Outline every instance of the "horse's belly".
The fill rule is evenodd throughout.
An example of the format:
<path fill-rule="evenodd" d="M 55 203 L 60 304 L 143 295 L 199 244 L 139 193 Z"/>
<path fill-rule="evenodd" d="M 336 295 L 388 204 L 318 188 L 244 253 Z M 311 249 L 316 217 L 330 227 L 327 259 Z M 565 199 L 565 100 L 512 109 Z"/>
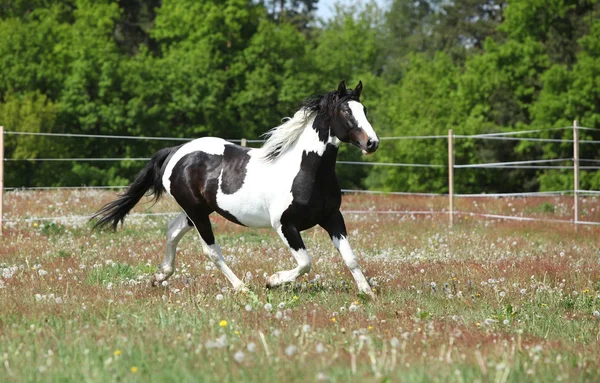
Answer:
<path fill-rule="evenodd" d="M 220 209 L 224 210 L 235 217 L 243 225 L 251 227 L 271 227 L 271 222 L 269 212 L 266 205 L 262 203 L 262 199 L 241 191 L 230 195 L 219 193 L 217 196 L 217 203 Z"/>

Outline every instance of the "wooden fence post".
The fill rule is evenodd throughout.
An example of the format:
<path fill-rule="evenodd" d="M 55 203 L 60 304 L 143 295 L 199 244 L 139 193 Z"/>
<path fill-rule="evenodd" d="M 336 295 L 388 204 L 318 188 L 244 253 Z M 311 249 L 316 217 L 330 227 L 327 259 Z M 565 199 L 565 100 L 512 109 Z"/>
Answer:
<path fill-rule="evenodd" d="M 449 225 L 451 229 L 453 225 L 454 205 L 453 199 L 454 195 L 454 153 L 453 134 L 453 130 L 448 130 L 448 160 L 449 194 Z"/>
<path fill-rule="evenodd" d="M 4 127 L 0 125 L 0 236 L 4 235 L 3 234 L 3 203 L 4 181 Z"/>
<path fill-rule="evenodd" d="M 579 200 L 578 196 L 579 192 L 579 140 L 578 127 L 577 120 L 573 120 L 573 142 L 574 156 L 573 160 L 574 172 L 574 224 L 577 225 L 579 221 Z"/>

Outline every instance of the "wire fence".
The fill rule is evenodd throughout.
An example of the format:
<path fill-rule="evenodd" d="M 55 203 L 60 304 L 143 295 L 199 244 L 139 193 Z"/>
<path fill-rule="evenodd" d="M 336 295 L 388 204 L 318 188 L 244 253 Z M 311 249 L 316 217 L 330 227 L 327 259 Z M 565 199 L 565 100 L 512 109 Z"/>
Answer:
<path fill-rule="evenodd" d="M 581 221 L 579 217 L 578 198 L 584 195 L 600 196 L 600 191 L 588 190 L 579 190 L 578 181 L 580 170 L 599 170 L 600 159 L 578 159 L 578 144 L 599 144 L 599 140 L 578 140 L 578 130 L 598 131 L 598 129 L 577 126 L 575 121 L 573 126 L 556 128 L 468 135 L 453 134 L 451 130 L 448 135 L 425 135 L 380 137 L 381 140 L 433 140 L 446 139 L 449 143 L 449 164 L 431 164 L 352 161 L 337 161 L 339 165 L 354 166 L 408 167 L 417 168 L 449 168 L 449 184 L 453 185 L 453 174 L 455 169 L 542 169 L 573 170 L 575 181 L 573 189 L 569 190 L 543 192 L 460 194 L 453 193 L 453 186 L 449 194 L 431 193 L 416 193 L 397 191 L 382 191 L 343 189 L 342 192 L 347 193 L 426 197 L 445 196 L 451 200 L 449 210 L 431 211 L 400 211 L 350 210 L 345 212 L 352 214 L 434 215 L 439 214 L 448 214 L 451 226 L 455 215 L 470 215 L 485 218 L 525 221 L 540 221 L 558 223 L 573 223 L 583 225 L 600 225 L 596 222 Z M 550 143 L 574 143 L 574 158 L 567 158 L 468 164 L 454 164 L 453 139 L 499 140 L 514 141 L 528 141 Z M 572 220 L 511 216 L 472 212 L 454 211 L 452 202 L 454 198 L 499 198 L 563 196 L 574 195 L 574 215 Z M 3 180 L 3 162 L 35 162 L 107 162 L 130 161 L 149 161 L 150 157 L 66 158 L 3 158 L 3 135 L 106 139 L 189 142 L 193 138 L 85 134 L 28 132 L 6 131 L 0 127 L 0 164 L 0 180 Z M 4 187 L 3 182 L 0 186 L 0 231 L 3 220 L 9 223 L 55 220 L 56 221 L 89 219 L 89 216 L 39 217 L 32 217 L 24 219 L 3 219 L 2 196 L 2 191 L 27 190 L 87 189 L 104 189 L 119 190 L 127 187 L 126 185 L 114 186 L 36 187 L 23 188 L 16 186 Z M 573 139 L 544 138 L 523 136 L 563 130 L 573 130 Z M 249 143 L 264 143 L 263 139 L 243 139 L 226 139 L 230 142 L 245 145 Z M 137 213 L 131 215 L 140 217 L 173 215 L 178 213 Z M 592 165 L 579 166 L 581 161 Z M 570 161 L 571 165 L 564 165 Z"/>

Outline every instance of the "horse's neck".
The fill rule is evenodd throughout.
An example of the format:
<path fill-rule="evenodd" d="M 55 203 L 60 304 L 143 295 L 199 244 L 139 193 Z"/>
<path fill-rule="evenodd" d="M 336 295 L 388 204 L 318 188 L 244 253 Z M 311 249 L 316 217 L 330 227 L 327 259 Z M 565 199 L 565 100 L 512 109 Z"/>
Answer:
<path fill-rule="evenodd" d="M 324 125 L 323 121 L 313 118 L 306 125 L 302 133 L 293 148 L 289 152 L 282 155 L 297 159 L 301 159 L 308 155 L 313 157 L 312 162 L 315 166 L 331 168 L 333 171 L 335 167 L 335 163 L 340 142 L 336 137 L 330 137 L 328 127 Z"/>

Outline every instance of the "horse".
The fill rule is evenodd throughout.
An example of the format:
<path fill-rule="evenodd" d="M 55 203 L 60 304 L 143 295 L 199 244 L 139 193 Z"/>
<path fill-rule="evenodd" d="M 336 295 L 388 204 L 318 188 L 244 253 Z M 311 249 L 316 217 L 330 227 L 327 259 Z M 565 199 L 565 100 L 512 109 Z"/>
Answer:
<path fill-rule="evenodd" d="M 273 288 L 295 280 L 311 270 L 311 258 L 299 233 L 320 224 L 326 230 L 355 280 L 360 293 L 373 298 L 374 294 L 361 269 L 350 245 L 344 219 L 340 211 L 341 192 L 335 170 L 336 160 L 340 143 L 349 143 L 361 149 L 364 154 L 373 154 L 379 146 L 379 140 L 366 115 L 366 108 L 359 102 L 363 86 L 361 81 L 354 89 L 347 89 L 343 80 L 336 90 L 306 99 L 291 118 L 284 119 L 282 124 L 265 133 L 266 141 L 261 148 L 242 147 L 217 137 L 203 137 L 178 146 L 164 148 L 156 152 L 127 189 L 115 200 L 105 205 L 92 216 L 93 229 L 111 226 L 113 232 L 145 194 L 153 195 L 156 202 L 165 192 L 171 196 L 182 209 L 182 213 L 167 224 L 166 255 L 159 269 L 152 277 L 153 285 L 159 285 L 174 273 L 177 243 L 194 227 L 199 234 L 204 253 L 228 279 L 234 290 L 244 290 L 245 286 L 224 261 L 220 247 L 216 242 L 208 215 L 216 212 L 231 222 L 249 227 L 272 227 L 291 252 L 297 263 L 295 268 L 275 273 L 267 279 L 267 288 Z"/>

